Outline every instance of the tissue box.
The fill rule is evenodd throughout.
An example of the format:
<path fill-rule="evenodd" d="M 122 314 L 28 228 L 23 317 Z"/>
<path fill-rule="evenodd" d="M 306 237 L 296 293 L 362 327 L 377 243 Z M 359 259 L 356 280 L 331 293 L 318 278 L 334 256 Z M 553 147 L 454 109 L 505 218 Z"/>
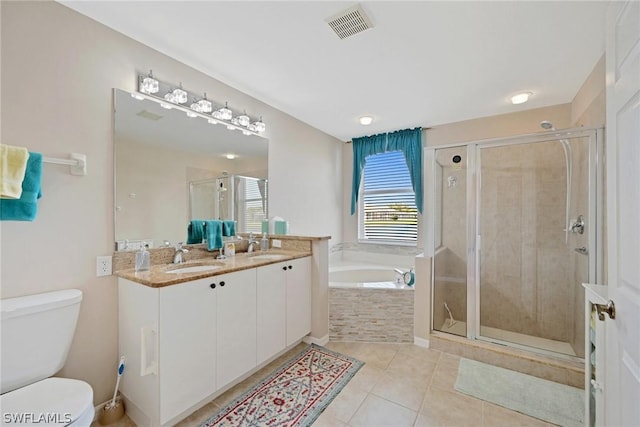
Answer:
<path fill-rule="evenodd" d="M 284 235 L 288 234 L 288 222 L 284 221 L 275 221 L 274 232 L 278 235 Z"/>

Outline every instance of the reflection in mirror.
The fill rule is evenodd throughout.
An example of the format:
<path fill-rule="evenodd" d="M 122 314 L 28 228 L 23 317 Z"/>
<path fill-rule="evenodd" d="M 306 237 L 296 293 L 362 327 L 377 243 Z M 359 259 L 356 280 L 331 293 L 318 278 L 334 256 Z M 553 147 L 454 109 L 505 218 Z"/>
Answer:
<path fill-rule="evenodd" d="M 222 177 L 197 181 L 190 183 L 190 219 L 194 220 L 207 218 L 222 219 L 234 219 L 237 224 L 237 232 L 248 232 L 261 233 L 263 220 L 267 219 L 267 180 L 258 178 L 235 175 L 223 175 Z"/>
<path fill-rule="evenodd" d="M 228 175 L 251 177 L 265 180 L 267 176 L 268 144 L 265 138 L 229 130 L 225 126 L 209 124 L 205 119 L 187 117 L 185 113 L 174 109 L 166 110 L 154 101 L 134 99 L 129 92 L 115 89 L 114 94 L 115 118 L 114 124 L 115 170 L 115 238 L 117 250 L 135 250 L 144 241 L 155 247 L 162 246 L 166 240 L 172 246 L 187 239 L 187 225 L 190 219 L 189 183 L 215 179 Z M 238 226 L 237 232 L 245 231 Z"/>

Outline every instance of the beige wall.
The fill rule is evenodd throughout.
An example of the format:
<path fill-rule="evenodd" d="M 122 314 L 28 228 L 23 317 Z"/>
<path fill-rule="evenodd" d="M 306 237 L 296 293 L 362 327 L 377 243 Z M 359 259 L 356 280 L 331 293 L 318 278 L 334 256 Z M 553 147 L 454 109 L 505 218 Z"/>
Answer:
<path fill-rule="evenodd" d="M 207 91 L 212 99 L 223 100 L 261 114 L 268 128 L 265 136 L 269 139 L 270 212 L 290 220 L 292 233 L 331 236 L 341 242 L 341 144 L 335 139 L 281 112 L 54 2 L 1 2 L 2 106 L 2 143 L 25 146 L 46 156 L 65 157 L 71 152 L 85 153 L 88 160 L 88 175 L 83 177 L 71 176 L 65 166 L 44 165 L 42 195 L 37 219 L 33 223 L 5 222 L 1 223 L 2 243 L 2 298 L 67 288 L 79 288 L 84 293 L 79 322 L 71 351 L 61 375 L 86 380 L 93 386 L 96 403 L 105 401 L 113 389 L 118 354 L 117 337 L 117 289 L 115 277 L 95 278 L 95 256 L 111 254 L 113 246 L 113 175 L 112 87 L 135 91 L 136 74 L 151 69 L 165 82 L 181 82 L 198 92 Z"/>

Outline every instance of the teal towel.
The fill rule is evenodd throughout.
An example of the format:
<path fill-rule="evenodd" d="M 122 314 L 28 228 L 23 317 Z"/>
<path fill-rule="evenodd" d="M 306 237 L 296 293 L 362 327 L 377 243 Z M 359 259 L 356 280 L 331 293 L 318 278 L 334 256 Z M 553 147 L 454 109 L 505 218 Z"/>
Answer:
<path fill-rule="evenodd" d="M 204 220 L 193 220 L 188 224 L 188 229 L 187 244 L 199 244 L 203 242 L 204 236 Z"/>
<path fill-rule="evenodd" d="M 204 234 L 207 240 L 207 248 L 210 252 L 216 249 L 220 249 L 223 247 L 222 230 L 222 221 L 216 220 L 206 220 L 205 223 L 205 229 Z"/>
<path fill-rule="evenodd" d="M 0 199 L 0 220 L 25 221 L 33 221 L 37 214 L 37 201 L 41 196 L 42 164 L 42 154 L 38 153 L 30 152 L 26 168 L 25 177 L 22 183 L 22 194 L 20 199 Z"/>
<path fill-rule="evenodd" d="M 235 236 L 236 234 L 236 222 L 232 220 L 224 220 L 223 223 L 223 236 L 229 237 L 231 236 Z"/>

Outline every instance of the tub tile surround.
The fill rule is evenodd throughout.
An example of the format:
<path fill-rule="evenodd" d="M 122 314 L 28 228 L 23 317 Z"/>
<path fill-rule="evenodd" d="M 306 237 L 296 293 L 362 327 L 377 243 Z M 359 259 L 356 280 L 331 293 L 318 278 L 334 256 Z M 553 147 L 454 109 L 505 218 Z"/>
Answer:
<path fill-rule="evenodd" d="M 333 341 L 382 342 L 414 343 L 414 287 L 407 287 L 390 289 L 334 286 L 329 287 L 329 339 Z M 352 243 L 348 242 L 332 246 L 330 256 L 330 271 L 348 270 L 352 268 L 362 269 L 373 268 L 377 270 L 387 267 L 391 272 L 395 268 L 405 271 L 414 268 L 417 249 L 413 247 L 405 247 Z"/>
<path fill-rule="evenodd" d="M 329 288 L 329 337 L 331 341 L 395 342 L 410 343 L 414 342 L 414 290 L 391 289 Z"/>

